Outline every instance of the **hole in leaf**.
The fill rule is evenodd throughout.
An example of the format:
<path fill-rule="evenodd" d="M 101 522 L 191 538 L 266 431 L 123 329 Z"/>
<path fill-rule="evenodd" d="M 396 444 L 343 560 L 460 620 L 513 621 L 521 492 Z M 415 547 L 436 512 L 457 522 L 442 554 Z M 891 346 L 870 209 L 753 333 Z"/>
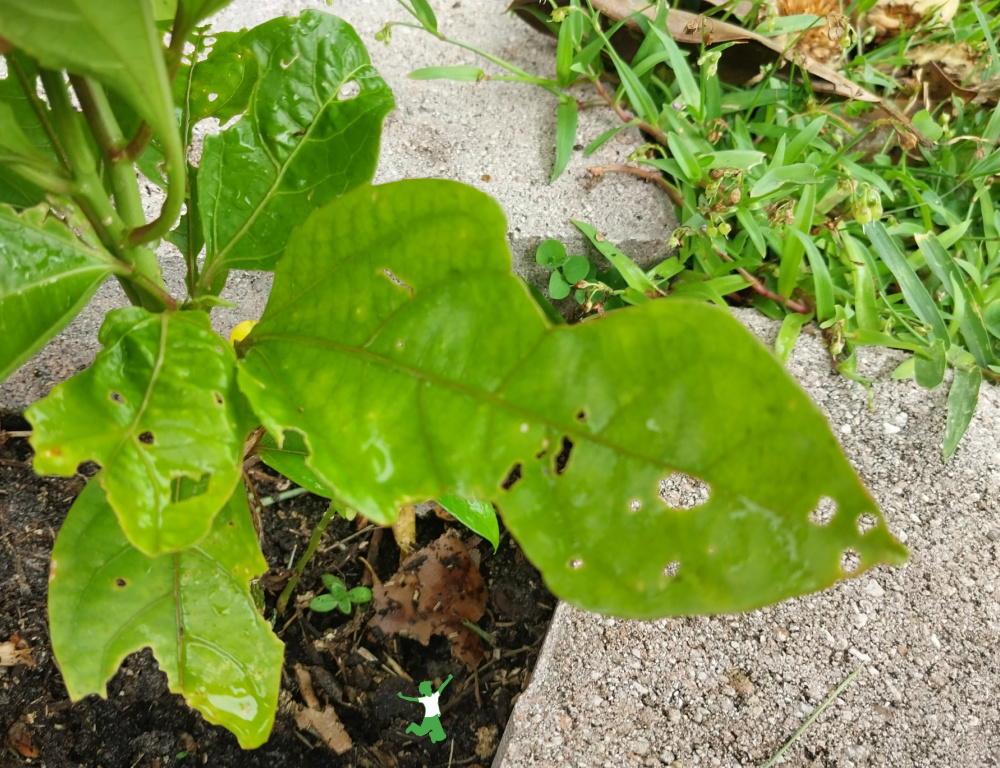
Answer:
<path fill-rule="evenodd" d="M 851 575 L 856 573 L 861 564 L 861 560 L 859 554 L 852 547 L 844 550 L 841 556 L 840 563 L 841 569 L 845 575 Z"/>
<path fill-rule="evenodd" d="M 138 440 L 142 443 L 148 445 L 152 445 L 154 442 L 154 436 L 152 432 L 147 430 L 142 433 L 138 436 Z"/>
<path fill-rule="evenodd" d="M 679 571 L 680 567 L 680 562 L 675 560 L 667 563 L 663 570 L 663 575 L 669 578 L 675 577 Z"/>
<path fill-rule="evenodd" d="M 584 565 L 584 561 L 580 558 L 573 558 L 567 563 L 567 567 L 573 570 L 578 570 Z"/>
<path fill-rule="evenodd" d="M 109 393 L 109 399 L 116 403 L 125 404 L 125 399 L 118 391 L 113 391 Z"/>
<path fill-rule="evenodd" d="M 224 404 L 224 399 L 221 393 L 214 391 L 213 393 L 216 403 L 220 406 Z"/>
<path fill-rule="evenodd" d="M 674 472 L 669 476 L 661 480 L 659 484 L 659 497 L 669 508 L 677 510 L 689 510 L 704 504 L 709 498 L 711 487 L 703 481 L 681 472 Z"/>
<path fill-rule="evenodd" d="M 587 416 L 585 411 L 582 409 L 577 412 L 575 419 L 581 423 L 586 423 Z"/>
<path fill-rule="evenodd" d="M 863 535 L 876 528 L 878 524 L 878 519 L 873 513 L 862 513 L 857 519 L 857 528 L 860 534 Z"/>
<path fill-rule="evenodd" d="M 821 526 L 826 525 L 832 520 L 836 513 L 837 507 L 835 500 L 826 496 L 822 496 L 819 500 L 815 509 L 810 513 L 808 518 L 813 524 Z"/>
<path fill-rule="evenodd" d="M 218 98 L 219 94 L 215 93 L 210 93 L 207 95 L 207 99 L 210 103 L 215 101 Z"/>
<path fill-rule="evenodd" d="M 539 460 L 543 459 L 547 454 L 548 452 L 547 448 L 542 448 L 539 452 L 535 454 L 535 458 Z"/>
<path fill-rule="evenodd" d="M 522 467 L 521 463 L 516 463 L 501 484 L 503 490 L 509 490 L 522 478 Z"/>
<path fill-rule="evenodd" d="M 396 285 L 404 288 L 409 292 L 411 296 L 414 295 L 414 289 L 404 281 L 397 277 L 393 272 L 388 269 L 382 269 L 381 272 L 388 280 Z"/>
<path fill-rule="evenodd" d="M 116 588 L 125 588 L 128 584 L 127 580 L 122 577 L 118 577 L 115 582 Z"/>
<path fill-rule="evenodd" d="M 200 479 L 194 480 L 186 476 L 179 476 L 171 479 L 171 501 L 175 503 L 197 497 L 207 492 L 212 473 L 205 473 Z"/>
<path fill-rule="evenodd" d="M 561 449 L 555 460 L 556 474 L 561 475 L 566 469 L 570 459 L 573 448 L 573 443 L 567 436 L 563 436 L 562 439 Z"/>
<path fill-rule="evenodd" d="M 359 95 L 361 89 L 359 84 L 357 82 L 352 80 L 342 85 L 337 95 L 338 100 L 342 101 L 352 99 Z"/>
<path fill-rule="evenodd" d="M 642 501 L 638 498 L 631 498 L 628 503 L 628 507 L 630 512 L 635 513 L 642 509 Z"/>

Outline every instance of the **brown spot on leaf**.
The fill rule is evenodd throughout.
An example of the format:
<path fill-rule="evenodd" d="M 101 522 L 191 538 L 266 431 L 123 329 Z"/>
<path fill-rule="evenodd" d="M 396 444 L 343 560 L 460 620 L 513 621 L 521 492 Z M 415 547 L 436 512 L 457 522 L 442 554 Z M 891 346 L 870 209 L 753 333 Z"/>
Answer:
<path fill-rule="evenodd" d="M 405 560 L 398 571 L 389 581 L 373 589 L 373 603 L 376 613 L 369 625 L 385 633 L 404 635 L 427 645 L 433 634 L 448 637 L 453 655 L 472 669 L 483 659 L 484 651 L 479 636 L 465 627 L 463 621 L 476 622 L 482 617 L 487 597 L 485 585 L 476 563 L 457 534 L 451 530 Z"/>

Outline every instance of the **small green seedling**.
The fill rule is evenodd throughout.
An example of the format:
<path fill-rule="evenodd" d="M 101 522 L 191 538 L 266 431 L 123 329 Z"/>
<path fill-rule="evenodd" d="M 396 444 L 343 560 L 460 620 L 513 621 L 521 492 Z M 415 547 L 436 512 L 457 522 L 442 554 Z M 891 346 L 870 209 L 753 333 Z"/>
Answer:
<path fill-rule="evenodd" d="M 371 602 L 372 594 L 369 588 L 361 586 L 348 590 L 342 580 L 331 574 L 323 574 L 322 579 L 323 583 L 328 592 L 315 597 L 309 604 L 311 610 L 324 613 L 332 611 L 337 607 L 343 614 L 350 614 L 352 604 L 361 604 Z"/>

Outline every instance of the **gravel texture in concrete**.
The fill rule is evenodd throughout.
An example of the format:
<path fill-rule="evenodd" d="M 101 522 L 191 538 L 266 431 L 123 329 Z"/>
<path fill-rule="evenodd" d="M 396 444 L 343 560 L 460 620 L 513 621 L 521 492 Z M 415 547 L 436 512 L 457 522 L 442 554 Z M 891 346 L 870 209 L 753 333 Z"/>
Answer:
<path fill-rule="evenodd" d="M 549 186 L 555 154 L 556 98 L 537 87 L 517 83 L 418 81 L 406 78 L 411 71 L 425 66 L 476 65 L 495 75 L 502 70 L 470 52 L 438 40 L 422 31 L 397 27 L 388 47 L 373 38 L 389 20 L 410 20 L 396 0 L 336 0 L 332 7 L 322 0 L 236 0 L 212 21 L 218 31 L 255 26 L 281 14 L 298 14 L 309 7 L 335 13 L 353 25 L 368 48 L 375 66 L 394 91 L 397 108 L 386 120 L 376 183 L 423 177 L 448 178 L 472 185 L 496 197 L 507 215 L 514 271 L 541 286 L 547 285 L 548 274 L 534 263 L 534 251 L 540 241 L 551 236 L 562 240 L 572 252 L 594 254 L 569 219 L 588 221 L 642 264 L 649 267 L 666 256 L 666 241 L 674 224 L 669 203 L 659 190 L 632 177 L 608 176 L 595 185 L 587 166 L 622 162 L 641 140 L 635 128 L 620 134 L 590 158 L 583 158 L 584 145 L 621 121 L 608 109 L 584 110 L 579 119 L 578 142 L 566 173 Z M 554 77 L 555 41 L 505 14 L 506 0 L 432 0 L 441 33 L 500 56 L 530 72 Z M 51 387 L 90 364 L 99 348 L 96 334 L 106 311 L 125 304 L 125 296 L 112 280 L 101 289 L 76 321 L 0 388 L 0 411 L 19 411 L 48 392 Z M 223 297 L 240 304 L 239 308 L 213 311 L 215 329 L 226 335 L 241 320 L 261 315 L 271 286 L 271 273 L 233 272 Z M 183 261 L 172 245 L 159 250 L 167 282 L 176 295 L 183 296 Z M 162 196 L 147 184 L 143 193 L 148 212 L 155 214 Z M 200 130 L 213 128 L 205 120 Z"/>
<path fill-rule="evenodd" d="M 877 380 L 870 409 L 866 389 L 836 373 L 819 338 L 802 336 L 787 366 L 828 418 L 850 461 L 873 493 L 892 531 L 911 549 L 910 561 L 901 568 L 877 568 L 830 590 L 746 614 L 639 622 L 600 617 L 560 604 L 529 688 L 518 701 L 494 767 L 617 768 L 624 766 L 762 766 L 857 666 L 861 673 L 783 757 L 779 765 L 818 768 L 932 768 L 983 768 L 1000 765 L 1000 412 L 1000 392 L 985 386 L 973 423 L 953 459 L 947 464 L 940 459 L 945 417 L 945 388 L 928 393 L 909 381 L 893 381 L 888 376 L 903 356 L 888 350 L 861 350 L 861 373 Z M 778 325 L 752 312 L 738 311 L 737 315 L 763 339 L 772 341 Z"/>

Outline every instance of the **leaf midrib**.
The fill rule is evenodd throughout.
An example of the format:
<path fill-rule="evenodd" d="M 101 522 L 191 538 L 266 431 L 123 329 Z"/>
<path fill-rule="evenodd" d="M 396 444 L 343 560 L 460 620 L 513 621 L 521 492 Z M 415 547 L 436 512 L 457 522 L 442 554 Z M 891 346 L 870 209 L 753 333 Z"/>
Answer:
<path fill-rule="evenodd" d="M 254 340 L 258 343 L 248 352 L 247 360 L 254 351 L 272 366 L 258 344 L 269 339 L 284 342 L 296 342 L 333 349 L 364 358 L 378 365 L 405 373 L 414 377 L 489 403 L 501 409 L 515 412 L 529 419 L 543 424 L 558 432 L 611 449 L 620 454 L 672 470 L 679 468 L 633 450 L 604 438 L 598 433 L 583 431 L 577 425 L 563 423 L 537 413 L 492 393 L 472 388 L 455 381 L 449 380 L 374 353 L 368 350 L 321 339 L 272 332 L 258 335 Z M 552 328 L 540 337 L 545 340 L 546 336 L 559 330 Z"/>
<path fill-rule="evenodd" d="M 225 264 L 225 257 L 243 237 L 269 202 L 276 196 L 276 192 L 288 168 L 304 145 L 310 141 L 312 134 L 322 115 L 337 98 L 341 88 L 364 67 L 358 67 L 347 74 L 328 98 L 317 111 L 300 141 L 280 166 L 276 166 L 277 175 L 270 188 L 251 214 L 224 247 L 218 251 L 212 260 L 216 270 Z M 253 124 L 256 137 L 260 142 L 260 147 L 271 163 L 275 164 L 263 140 L 263 135 L 257 128 L 256 119 L 246 116 Z M 217 243 L 218 207 L 221 196 L 217 195 L 213 219 L 213 233 Z M 254 87 L 253 98 L 255 102 L 260 79 Z"/>

